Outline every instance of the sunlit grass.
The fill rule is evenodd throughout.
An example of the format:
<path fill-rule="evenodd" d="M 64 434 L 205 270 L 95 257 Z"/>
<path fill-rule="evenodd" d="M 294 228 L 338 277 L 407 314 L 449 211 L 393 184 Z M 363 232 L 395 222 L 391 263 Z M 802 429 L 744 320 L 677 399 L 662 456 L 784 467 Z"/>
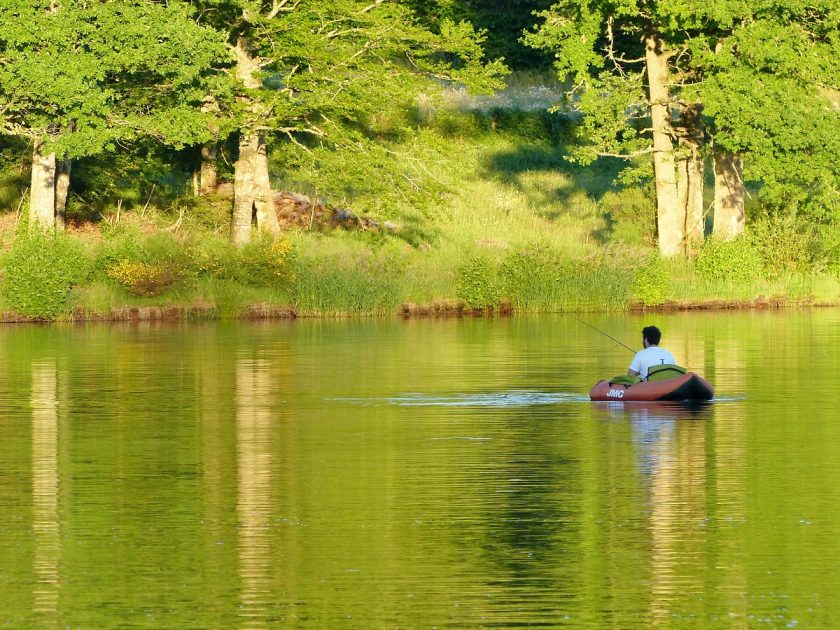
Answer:
<path fill-rule="evenodd" d="M 620 310 L 640 300 L 632 294 L 635 271 L 655 250 L 650 237 L 654 199 L 644 188 L 621 188 L 613 182 L 618 168 L 616 161 L 600 160 L 585 167 L 566 161 L 564 120 L 544 114 L 547 101 L 558 98 L 563 87 L 545 77 L 516 75 L 509 80 L 508 89 L 483 101 L 450 89 L 411 134 L 392 133 L 379 149 L 377 163 L 411 165 L 388 176 L 406 176 L 418 192 L 417 196 L 384 195 L 392 188 L 390 179 L 349 191 L 341 201 L 359 213 L 386 217 L 400 225 L 394 233 L 336 229 L 325 233 L 292 231 L 294 279 L 285 287 L 245 286 L 230 273 L 186 278 L 156 297 L 138 297 L 100 276 L 73 291 L 73 307 L 87 314 L 104 316 L 128 305 L 204 304 L 214 317 L 233 318 L 244 316 L 252 304 L 289 305 L 301 315 L 393 314 L 403 303 L 425 304 L 454 301 L 459 294 L 463 263 L 473 256 L 484 257 L 490 274 L 499 273 L 512 258 L 536 244 L 549 249 L 558 260 L 574 262 L 574 272 L 559 279 L 551 274 L 530 278 L 529 287 L 506 288 L 502 299 L 511 300 L 520 311 L 537 312 Z M 692 260 L 670 260 L 662 267 L 669 277 L 668 303 L 739 302 L 783 297 L 791 301 L 835 302 L 840 292 L 840 280 L 830 274 L 794 274 L 739 282 L 711 280 L 696 273 Z M 117 208 L 102 208 L 101 230 L 79 235 L 93 251 L 103 240 L 134 227 L 137 234 L 179 226 L 178 238 L 211 257 L 227 249 L 228 200 L 205 203 L 182 199 L 171 207 L 123 211 L 118 222 Z M 0 172 L 0 204 L 8 210 L 0 227 L 0 242 L 10 242 L 14 232 L 13 207 L 22 189 L 21 169 Z M 291 168 L 283 175 L 290 181 L 304 180 L 305 171 Z M 341 164 L 343 156 L 337 153 L 329 164 Z M 427 183 L 435 193 L 422 194 Z M 7 309 L 0 294 L 0 310 Z"/>
<path fill-rule="evenodd" d="M 836 303 L 840 294 L 840 279 L 830 274 L 784 274 L 774 278 L 758 277 L 748 281 L 716 280 L 703 277 L 695 272 L 690 261 L 674 261 L 670 267 L 672 279 L 670 297 L 673 301 L 692 303 L 723 301 L 735 302 L 782 298 L 791 301 L 804 301 L 820 303 Z"/>

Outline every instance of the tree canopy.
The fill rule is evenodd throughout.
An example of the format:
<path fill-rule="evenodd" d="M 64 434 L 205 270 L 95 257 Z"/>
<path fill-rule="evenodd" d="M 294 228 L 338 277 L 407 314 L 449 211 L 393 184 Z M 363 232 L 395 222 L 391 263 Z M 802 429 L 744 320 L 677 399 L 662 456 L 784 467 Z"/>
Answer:
<path fill-rule="evenodd" d="M 177 0 L 162 3 L 145 0 L 124 0 L 120 2 L 34 2 L 30 0 L 1 0 L 0 11 L 0 133 L 46 140 L 51 150 L 66 158 L 92 155 L 144 134 L 178 147 L 197 142 L 209 135 L 209 120 L 199 109 L 214 67 L 227 54 L 217 33 L 197 25 L 190 6 Z"/>
<path fill-rule="evenodd" d="M 572 157 L 588 163 L 600 155 L 617 155 L 632 159 L 652 152 L 655 161 L 662 149 L 654 146 L 649 118 L 658 104 L 668 109 L 662 131 L 676 147 L 681 137 L 698 136 L 704 152 L 714 154 L 728 153 L 744 159 L 747 179 L 760 183 L 761 196 L 773 207 L 799 207 L 813 213 L 831 206 L 837 212 L 840 171 L 832 156 L 837 154 L 840 113 L 828 100 L 840 84 L 840 3 L 834 0 L 803 3 L 796 0 L 750 0 L 712 3 L 660 2 L 649 0 L 562 0 L 541 14 L 542 25 L 529 39 L 530 44 L 554 52 L 556 72 L 572 81 L 568 104 L 586 114 L 581 130 L 582 145 Z M 652 43 L 664 66 L 662 99 L 652 99 L 650 55 L 645 56 L 645 42 Z M 650 173 L 650 162 L 638 163 L 644 173 Z"/>

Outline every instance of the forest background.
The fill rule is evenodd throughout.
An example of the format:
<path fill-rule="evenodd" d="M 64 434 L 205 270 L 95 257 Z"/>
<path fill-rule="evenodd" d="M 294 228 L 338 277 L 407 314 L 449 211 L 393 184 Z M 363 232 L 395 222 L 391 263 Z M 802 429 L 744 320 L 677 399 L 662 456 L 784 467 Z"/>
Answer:
<path fill-rule="evenodd" d="M 0 0 L 0 309 L 7 319 L 71 319 L 177 315 L 209 317 L 348 314 L 617 310 L 630 308 L 839 303 L 840 288 L 840 0 L 741 0 L 710 3 L 603 0 L 363 0 L 113 0 L 93 3 L 58 0 Z"/>

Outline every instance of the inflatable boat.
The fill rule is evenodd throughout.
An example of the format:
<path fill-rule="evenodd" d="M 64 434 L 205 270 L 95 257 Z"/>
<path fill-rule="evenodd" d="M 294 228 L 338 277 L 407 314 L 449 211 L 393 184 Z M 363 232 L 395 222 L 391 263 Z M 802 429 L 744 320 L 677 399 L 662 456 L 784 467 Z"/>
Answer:
<path fill-rule="evenodd" d="M 589 394 L 591 400 L 596 401 L 699 401 L 712 400 L 714 393 L 713 387 L 703 378 L 692 372 L 687 372 L 670 378 L 653 381 L 643 381 L 631 384 L 621 383 L 622 379 L 600 381 L 592 387 Z"/>

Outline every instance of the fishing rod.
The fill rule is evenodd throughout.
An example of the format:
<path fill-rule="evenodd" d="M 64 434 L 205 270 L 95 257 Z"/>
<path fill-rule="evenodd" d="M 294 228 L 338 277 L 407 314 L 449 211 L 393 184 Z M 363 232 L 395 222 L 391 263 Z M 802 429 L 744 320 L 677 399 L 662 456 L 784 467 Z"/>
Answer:
<path fill-rule="evenodd" d="M 581 323 L 601 334 L 635 354 L 637 351 L 631 348 L 625 344 L 611 336 L 606 333 L 581 319 L 572 313 L 568 314 Z"/>

